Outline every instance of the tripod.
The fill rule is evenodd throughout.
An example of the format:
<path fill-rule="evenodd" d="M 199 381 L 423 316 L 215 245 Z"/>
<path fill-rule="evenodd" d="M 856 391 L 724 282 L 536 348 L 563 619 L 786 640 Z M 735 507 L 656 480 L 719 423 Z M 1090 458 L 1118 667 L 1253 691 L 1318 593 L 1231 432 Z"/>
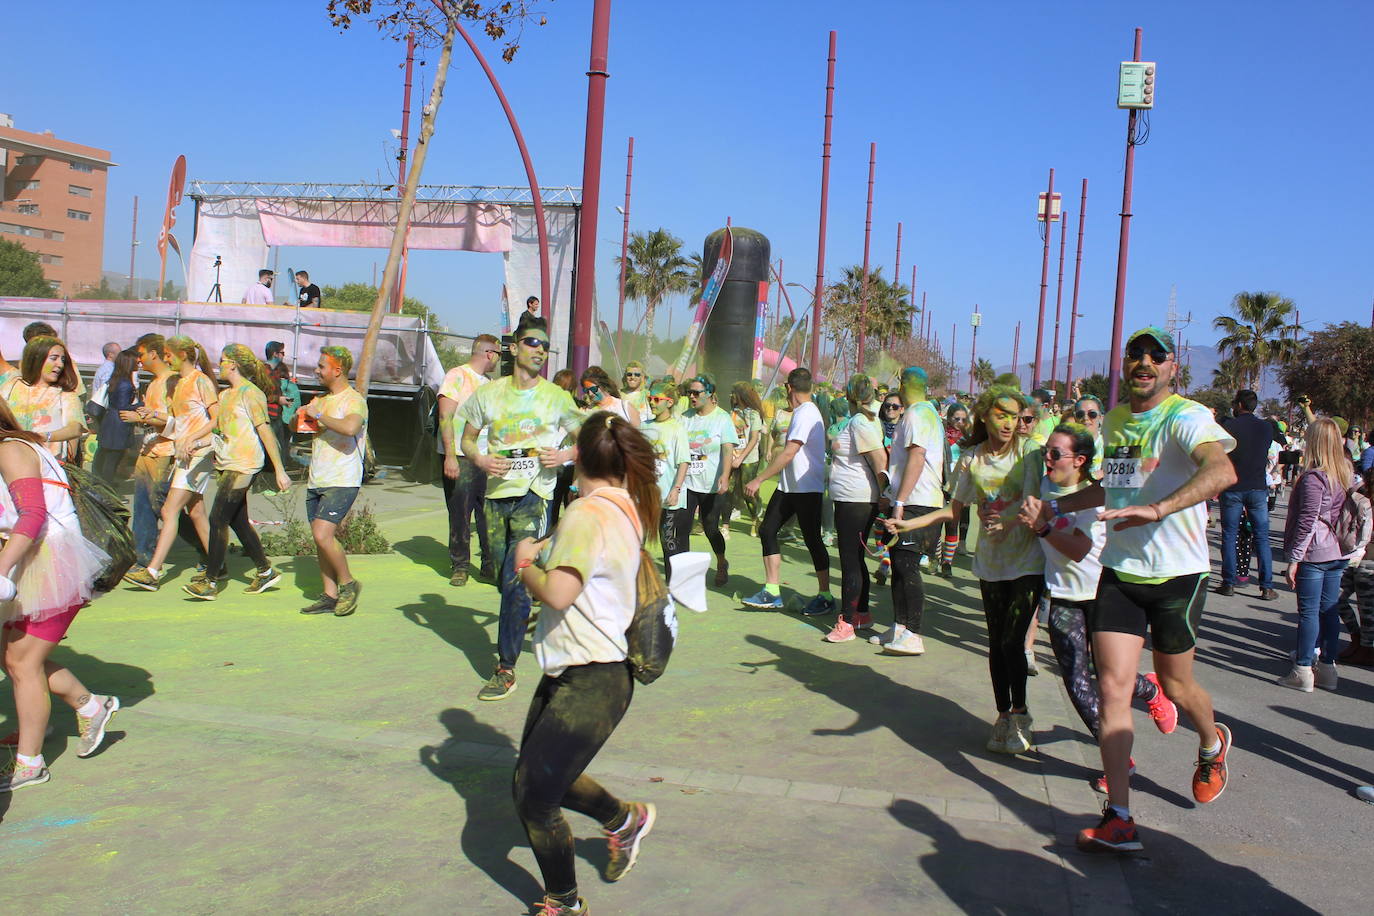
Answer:
<path fill-rule="evenodd" d="M 211 288 L 206 301 L 222 302 L 222 293 L 220 281 L 220 275 L 222 264 L 221 256 L 217 255 L 213 265 L 215 272 L 215 281 Z"/>

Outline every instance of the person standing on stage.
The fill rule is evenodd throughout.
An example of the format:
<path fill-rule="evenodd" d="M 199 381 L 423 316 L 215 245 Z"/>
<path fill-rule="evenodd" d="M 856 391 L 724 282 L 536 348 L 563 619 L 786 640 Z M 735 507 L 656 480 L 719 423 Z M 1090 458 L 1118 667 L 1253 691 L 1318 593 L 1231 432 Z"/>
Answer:
<path fill-rule="evenodd" d="M 298 288 L 298 302 L 300 307 L 304 308 L 311 307 L 316 308 L 321 307 L 321 292 L 318 286 L 310 281 L 309 275 L 305 270 L 295 272 L 295 281 Z"/>
<path fill-rule="evenodd" d="M 268 269 L 261 269 L 258 273 L 258 281 L 246 290 L 241 300 L 244 304 L 264 305 L 273 304 L 272 292 L 271 288 L 273 283 L 274 273 Z"/>
<path fill-rule="evenodd" d="M 496 574 L 489 542 L 485 510 L 486 474 L 461 453 L 460 444 L 465 423 L 458 411 L 480 387 L 488 383 L 500 360 L 500 341 L 492 334 L 482 334 L 473 339 L 469 362 L 448 371 L 439 389 L 438 401 L 440 448 L 444 457 L 442 483 L 449 522 L 448 552 L 450 561 L 450 586 L 461 587 L 469 581 L 471 552 L 471 522 L 475 515 L 481 557 L 480 578 L 494 583 Z"/>

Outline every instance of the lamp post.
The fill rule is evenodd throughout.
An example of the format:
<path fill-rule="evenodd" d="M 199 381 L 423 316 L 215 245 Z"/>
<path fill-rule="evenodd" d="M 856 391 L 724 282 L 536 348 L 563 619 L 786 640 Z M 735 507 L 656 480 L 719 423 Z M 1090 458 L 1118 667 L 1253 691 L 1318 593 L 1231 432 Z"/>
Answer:
<path fill-rule="evenodd" d="M 969 376 L 969 390 L 972 394 L 976 389 L 976 369 L 977 363 L 976 348 L 978 329 L 981 324 L 981 317 L 978 304 L 975 304 L 975 308 L 971 317 L 972 337 Z"/>
<path fill-rule="evenodd" d="M 623 218 L 619 280 L 619 292 L 616 349 L 617 353 L 622 352 L 622 342 L 626 279 L 628 240 L 630 214 L 632 175 L 634 148 L 634 137 L 630 136 L 628 140 L 626 181 L 625 186 L 625 199 L 623 208 L 619 208 Z"/>
<path fill-rule="evenodd" d="M 1077 251 L 1072 294 L 1066 375 L 1066 382 L 1072 384 L 1075 377 L 1073 373 L 1076 329 L 1076 322 L 1079 315 L 1078 310 L 1079 294 L 1082 266 L 1083 237 L 1086 214 L 1086 203 L 1088 180 L 1083 178 L 1080 201 L 1080 214 L 1077 229 Z"/>
<path fill-rule="evenodd" d="M 582 210 L 579 228 L 578 261 L 575 287 L 576 295 L 571 369 L 578 377 L 589 365 L 592 331 L 595 308 L 595 249 L 598 215 L 605 108 L 610 22 L 610 0 L 595 0 L 589 58 L 587 103 L 582 184 Z M 540 303 L 547 309 L 547 303 Z"/>
<path fill-rule="evenodd" d="M 870 142 L 870 151 L 863 259 L 856 355 L 856 372 L 863 372 L 867 332 L 867 309 L 869 282 L 870 245 L 871 235 L 873 190 L 876 161 L 876 142 Z"/>
<path fill-rule="evenodd" d="M 822 298 L 824 294 L 824 279 L 829 177 L 830 169 L 837 34 L 833 29 L 829 34 L 829 43 L 823 138 L 822 165 L 816 278 L 814 287 L 810 355 L 810 360 L 813 370 L 819 364 L 822 309 Z"/>
<path fill-rule="evenodd" d="M 1061 219 L 1057 288 L 1055 309 L 1054 332 L 1050 373 L 1051 390 L 1053 389 L 1058 372 L 1059 344 L 1061 324 L 1066 234 L 1067 223 L 1066 219 Z"/>
<path fill-rule="evenodd" d="M 1109 369 L 1109 394 L 1107 408 L 1111 409 L 1117 402 L 1119 381 L 1122 365 L 1122 336 L 1124 332 L 1124 314 L 1129 242 L 1129 234 L 1133 189 L 1133 175 L 1138 109 L 1134 106 L 1129 110 L 1124 171 L 1122 204 L 1121 208 L 1117 270 Z M 1133 62 L 1141 61 L 1142 29 L 1136 28 L 1134 40 Z M 1153 73 L 1148 78 L 1153 83 Z"/>
<path fill-rule="evenodd" d="M 1054 191 L 1054 169 L 1050 168 L 1047 191 L 1040 195 L 1037 219 L 1045 223 L 1045 227 L 1036 336 L 1032 377 L 1032 388 L 1039 388 L 1042 372 L 1042 355 L 1044 324 L 1048 279 L 1049 257 L 1052 223 L 1058 216 L 1055 205 L 1056 201 Z"/>

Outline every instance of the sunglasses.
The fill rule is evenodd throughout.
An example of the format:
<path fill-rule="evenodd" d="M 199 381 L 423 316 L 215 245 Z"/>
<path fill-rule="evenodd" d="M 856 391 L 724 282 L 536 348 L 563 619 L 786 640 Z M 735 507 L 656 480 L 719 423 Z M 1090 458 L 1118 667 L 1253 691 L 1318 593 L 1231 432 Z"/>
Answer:
<path fill-rule="evenodd" d="M 658 404 L 662 404 L 666 403 L 671 404 L 674 399 L 664 396 L 650 396 L 648 399 L 650 403 Z"/>
<path fill-rule="evenodd" d="M 1075 418 L 1080 420 L 1085 419 L 1097 419 L 1100 415 L 1098 411 L 1092 411 L 1078 410 L 1074 412 Z"/>
<path fill-rule="evenodd" d="M 1047 463 L 1054 463 L 1066 457 L 1076 457 L 1076 453 L 1071 451 L 1064 451 L 1057 448 L 1050 448 L 1045 450 L 1044 455 Z"/>
<path fill-rule="evenodd" d="M 886 404 L 881 406 L 883 410 L 894 411 L 900 409 L 900 405 L 892 404 Z"/>
<path fill-rule="evenodd" d="M 642 373 L 636 372 L 626 372 L 624 375 L 625 378 L 641 378 L 643 377 Z"/>
<path fill-rule="evenodd" d="M 533 337 L 522 337 L 519 342 L 528 347 L 542 349 L 546 351 L 549 349 L 550 345 L 548 341 Z"/>
<path fill-rule="evenodd" d="M 1126 353 L 1127 358 L 1133 361 L 1139 361 L 1148 356 L 1152 363 L 1159 365 L 1168 361 L 1170 354 L 1160 347 L 1147 348 L 1139 345 L 1132 345 L 1127 348 Z"/>
<path fill-rule="evenodd" d="M 1026 424 L 1033 423 L 1037 419 L 1033 416 L 1020 416 L 1016 419 L 1018 423 Z"/>
<path fill-rule="evenodd" d="M 704 395 L 706 393 L 704 389 L 688 389 L 687 392 L 688 397 L 696 397 Z"/>

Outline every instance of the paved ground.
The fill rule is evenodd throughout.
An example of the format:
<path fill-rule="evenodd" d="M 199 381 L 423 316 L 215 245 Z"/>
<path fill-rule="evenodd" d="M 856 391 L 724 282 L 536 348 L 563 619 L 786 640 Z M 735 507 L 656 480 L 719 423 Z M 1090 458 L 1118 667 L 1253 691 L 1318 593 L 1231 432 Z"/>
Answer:
<path fill-rule="evenodd" d="M 991 714 L 980 611 L 970 575 L 933 584 L 924 658 L 887 658 L 865 643 L 825 644 L 818 626 L 800 616 L 742 611 L 727 593 L 752 594 L 761 578 L 756 542 L 737 529 L 730 546 L 735 577 L 706 614 L 688 616 L 669 674 L 636 695 L 631 710 L 593 769 L 616 793 L 657 802 L 661 819 L 633 876 L 613 886 L 596 877 L 606 851 L 594 824 L 574 815 L 582 889 L 596 914 L 751 912 L 1094 913 L 1108 910 L 1168 913 L 1365 912 L 1371 890 L 1369 808 L 1349 796 L 1351 786 L 1374 780 L 1373 673 L 1343 670 L 1339 693 L 1300 694 L 1274 686 L 1292 639 L 1292 595 L 1270 605 L 1245 597 L 1209 600 L 1201 671 L 1237 741 L 1229 792 L 1213 807 L 1196 807 L 1188 789 L 1196 738 L 1185 727 L 1165 738 L 1140 714 L 1135 805 L 1147 851 L 1124 860 L 1079 855 L 1071 840 L 1101 804 L 1086 784 L 1098 765 L 1041 645 L 1042 674 L 1029 685 L 1039 748 L 1013 760 L 983 750 Z M 0 798 L 0 869 L 11 908 L 31 912 L 517 913 L 539 894 L 537 872 L 509 801 L 514 744 L 537 673 L 531 656 L 521 662 L 519 691 L 504 703 L 477 703 L 474 693 L 492 667 L 497 595 L 488 585 L 447 586 L 443 512 L 437 489 L 395 482 L 368 487 L 398 552 L 354 561 L 364 587 L 361 612 L 349 619 L 303 617 L 295 611 L 318 582 L 314 561 L 286 560 L 283 589 L 251 598 L 237 581 L 217 603 L 194 603 L 173 586 L 155 594 L 122 590 L 86 610 L 57 654 L 97 691 L 118 692 L 126 701 L 106 749 L 86 761 L 72 753 L 73 721 L 64 711 L 46 748 L 55 775 L 48 785 Z M 8 690 L 0 685 L 0 731 L 15 725 Z M 812 587 L 797 561 L 787 566 L 797 588 Z"/>

